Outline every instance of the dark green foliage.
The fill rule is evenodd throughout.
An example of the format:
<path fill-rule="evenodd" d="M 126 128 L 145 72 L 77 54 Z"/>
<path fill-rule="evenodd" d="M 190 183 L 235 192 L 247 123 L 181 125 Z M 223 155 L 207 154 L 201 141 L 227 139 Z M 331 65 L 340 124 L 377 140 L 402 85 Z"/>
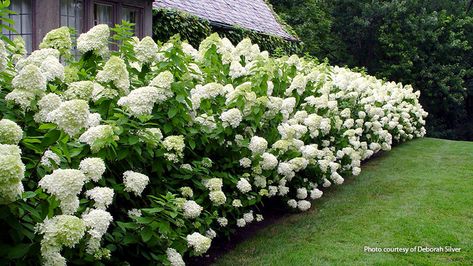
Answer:
<path fill-rule="evenodd" d="M 473 17 L 467 12 L 468 0 L 445 1 L 423 0 L 402 1 L 340 0 L 308 0 L 302 1 L 272 0 L 271 3 L 279 14 L 294 28 L 305 44 L 305 52 L 320 58 L 328 58 L 332 64 L 345 65 L 352 67 L 364 67 L 369 74 L 407 84 L 412 84 L 415 90 L 421 90 L 421 101 L 424 107 L 430 114 L 427 121 L 427 131 L 430 136 L 457 139 L 473 140 L 473 74 L 471 70 L 473 62 Z"/>
<path fill-rule="evenodd" d="M 333 19 L 328 9 L 329 5 L 322 1 L 318 0 L 292 1 L 294 0 L 271 0 L 270 3 L 279 16 L 291 26 L 304 44 L 302 53 L 305 53 L 322 58 L 326 57 L 333 60 L 339 57 L 341 47 L 343 47 L 336 34 L 333 34 L 331 30 L 332 29 Z"/>
<path fill-rule="evenodd" d="M 301 43 L 293 41 L 289 41 L 279 37 L 267 35 L 237 27 L 230 28 L 215 26 L 211 25 L 208 21 L 181 11 L 169 9 L 153 9 L 153 38 L 158 41 L 164 42 L 174 35 L 179 34 L 182 40 L 186 40 L 197 49 L 201 41 L 215 31 L 222 37 L 227 37 L 235 45 L 245 38 L 250 38 L 253 43 L 257 43 L 262 50 L 266 50 L 271 53 L 284 54 L 288 55 L 300 52 Z"/>

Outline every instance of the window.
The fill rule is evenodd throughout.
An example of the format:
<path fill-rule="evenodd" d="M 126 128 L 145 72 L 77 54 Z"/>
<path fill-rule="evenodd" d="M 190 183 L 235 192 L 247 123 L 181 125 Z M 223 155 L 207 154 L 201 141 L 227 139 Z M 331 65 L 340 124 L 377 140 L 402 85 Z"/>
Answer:
<path fill-rule="evenodd" d="M 125 20 L 135 24 L 135 34 L 138 36 L 142 36 L 142 24 L 143 8 L 141 7 L 121 4 L 116 2 L 106 1 L 99 0 L 101 1 L 93 1 L 93 25 L 106 24 L 113 28 L 116 24 L 120 24 L 122 20 Z"/>
<path fill-rule="evenodd" d="M 80 34 L 83 30 L 83 0 L 61 0 L 60 21 L 61 26 L 65 26 L 76 29 L 76 34 Z"/>
<path fill-rule="evenodd" d="M 95 3 L 94 6 L 94 25 L 102 24 L 106 24 L 112 27 L 114 26 L 113 11 L 113 5 L 111 4 Z"/>
<path fill-rule="evenodd" d="M 124 20 L 135 24 L 135 30 L 134 28 L 135 34 L 135 35 L 139 36 L 143 35 L 141 33 L 141 20 L 142 16 L 140 8 L 126 6 L 122 8 L 122 16 L 121 20 Z"/>
<path fill-rule="evenodd" d="M 21 36 L 25 41 L 27 53 L 32 53 L 33 43 L 33 25 L 32 12 L 32 0 L 14 0 L 16 1 L 11 1 L 10 10 L 16 13 L 8 16 L 16 23 L 12 26 L 17 32 L 9 31 L 3 28 L 3 34 L 11 39 L 15 38 L 17 36 Z"/>

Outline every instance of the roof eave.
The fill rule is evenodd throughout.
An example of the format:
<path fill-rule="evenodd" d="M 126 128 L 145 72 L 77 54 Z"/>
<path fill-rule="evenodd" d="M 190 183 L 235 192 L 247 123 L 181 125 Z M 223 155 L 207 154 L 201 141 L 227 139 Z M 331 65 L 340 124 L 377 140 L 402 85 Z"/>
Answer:
<path fill-rule="evenodd" d="M 268 36 L 272 36 L 284 39 L 284 40 L 294 42 L 300 42 L 300 40 L 294 37 L 287 33 L 290 37 L 283 36 L 279 35 L 272 34 L 267 32 L 258 31 L 256 30 L 243 27 L 242 28 L 244 29 L 256 32 L 259 34 L 265 35 Z M 211 25 L 215 27 L 218 27 L 226 29 L 235 29 L 235 25 L 233 25 L 216 21 L 206 19 L 210 24 Z M 239 27 L 242 27 L 238 25 L 236 25 Z"/>

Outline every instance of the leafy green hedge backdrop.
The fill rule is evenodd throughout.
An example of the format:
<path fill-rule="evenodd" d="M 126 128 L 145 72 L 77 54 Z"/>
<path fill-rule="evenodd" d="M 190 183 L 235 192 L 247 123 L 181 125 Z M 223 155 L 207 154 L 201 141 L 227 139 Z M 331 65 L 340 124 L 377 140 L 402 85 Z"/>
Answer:
<path fill-rule="evenodd" d="M 226 37 L 233 43 L 238 43 L 245 38 L 250 38 L 253 43 L 257 43 L 262 50 L 266 50 L 273 54 L 282 54 L 286 55 L 295 54 L 300 54 L 302 51 L 301 42 L 288 41 L 282 38 L 263 34 L 237 27 L 231 28 L 224 28 L 211 25 L 208 21 L 181 11 L 169 9 L 153 9 L 153 36 L 156 41 L 166 42 L 172 36 L 176 34 L 180 35 L 182 40 L 186 40 L 195 47 L 199 46 L 200 42 L 212 33 L 217 32 L 222 38 Z M 295 36 L 295 34 L 290 28 L 286 29 Z"/>
<path fill-rule="evenodd" d="M 463 0 L 445 1 L 427 0 L 393 1 L 347 0 L 305 0 L 301 1 L 283 0 L 270 0 L 275 10 L 299 35 L 304 44 L 304 51 L 319 58 L 328 58 L 332 64 L 365 67 L 368 73 L 380 77 L 412 85 L 421 91 L 421 102 L 429 113 L 427 131 L 430 136 L 455 139 L 473 140 L 473 90 L 472 67 L 473 21 L 471 13 L 466 13 L 467 1 Z"/>

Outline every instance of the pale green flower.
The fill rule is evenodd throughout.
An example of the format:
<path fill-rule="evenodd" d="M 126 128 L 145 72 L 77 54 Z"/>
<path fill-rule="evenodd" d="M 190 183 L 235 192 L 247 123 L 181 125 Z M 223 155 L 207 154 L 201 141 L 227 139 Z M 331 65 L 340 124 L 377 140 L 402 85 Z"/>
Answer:
<path fill-rule="evenodd" d="M 106 83 L 113 82 L 114 86 L 119 89 L 121 94 L 128 94 L 129 89 L 130 85 L 129 76 L 125 63 L 122 59 L 116 56 L 112 56 L 106 63 L 103 68 L 103 69 L 98 72 L 96 77 L 96 81 L 102 83 Z"/>
<path fill-rule="evenodd" d="M 109 46 L 108 40 L 110 36 L 110 30 L 108 25 L 104 24 L 99 24 L 90 29 L 87 33 L 83 33 L 78 37 L 77 42 L 77 48 L 81 53 L 85 53 L 89 51 L 92 51 L 98 55 L 103 57 L 107 55 L 109 51 Z"/>
<path fill-rule="evenodd" d="M 63 27 L 52 30 L 46 34 L 39 46 L 40 49 L 48 48 L 52 48 L 57 49 L 60 53 L 62 55 L 69 57 L 71 54 L 72 42 L 69 28 L 65 26 Z"/>
<path fill-rule="evenodd" d="M 14 122 L 10 120 L 6 119 L 2 119 L 1 121 L 0 119 L 0 144 L 6 144 L 17 145 L 21 140 L 23 136 L 23 132 L 21 128 Z"/>
<path fill-rule="evenodd" d="M 21 181 L 24 178 L 25 166 L 21 160 L 21 151 L 19 147 L 15 145 L 0 144 L 0 204 L 7 204 L 12 202 L 16 200 L 21 195 L 24 190 Z"/>
<path fill-rule="evenodd" d="M 93 89 L 94 89 L 94 83 L 91 81 L 76 81 L 78 82 L 73 82 L 69 84 L 68 88 L 64 93 L 64 95 L 63 95 L 66 100 L 79 99 L 87 101 L 91 98 Z"/>
<path fill-rule="evenodd" d="M 90 113 L 89 110 L 89 106 L 86 101 L 82 100 L 72 100 L 61 103 L 59 107 L 51 112 L 48 116 L 47 120 L 51 122 L 57 124 L 58 128 L 62 130 L 71 136 L 76 136 L 80 131 L 88 126 L 88 121 Z"/>
<path fill-rule="evenodd" d="M 136 58 L 142 63 L 146 63 L 148 64 L 152 63 L 157 60 L 158 47 L 157 45 L 151 37 L 147 36 L 140 41 L 134 45 L 134 50 Z"/>

